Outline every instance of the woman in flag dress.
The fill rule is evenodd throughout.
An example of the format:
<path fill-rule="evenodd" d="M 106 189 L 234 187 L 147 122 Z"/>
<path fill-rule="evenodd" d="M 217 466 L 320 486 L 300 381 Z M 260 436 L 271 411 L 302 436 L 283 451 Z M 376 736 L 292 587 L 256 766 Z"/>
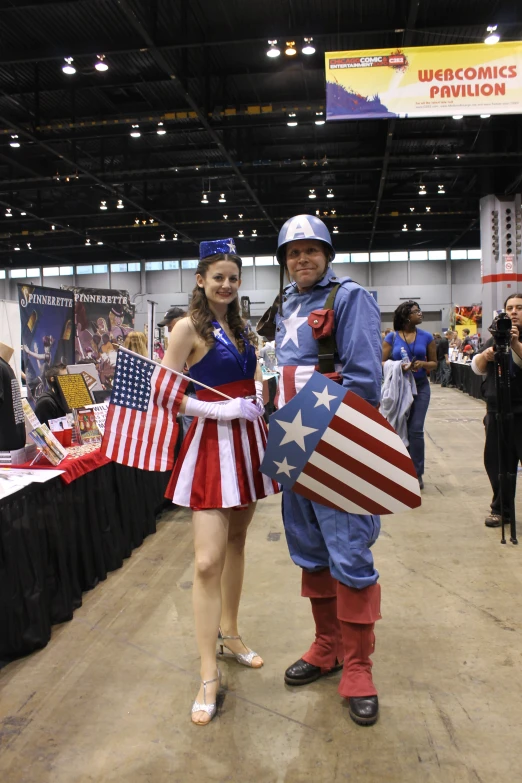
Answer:
<path fill-rule="evenodd" d="M 221 653 L 225 646 L 240 664 L 259 669 L 263 664 L 262 658 L 244 644 L 238 632 L 237 622 L 244 570 L 244 548 L 247 529 L 253 516 L 257 500 L 277 492 L 280 486 L 259 471 L 267 439 L 266 426 L 263 419 L 262 383 L 254 348 L 242 322 L 237 294 L 241 283 L 241 258 L 236 255 L 233 240 L 200 243 L 200 263 L 196 271 L 196 283 L 188 315 L 176 324 L 169 338 L 168 348 L 162 364 L 179 372 L 187 365 L 191 377 L 233 398 L 230 402 L 214 392 L 195 386 L 197 398 L 183 396 L 179 412 L 195 418 L 184 440 L 167 492 L 175 504 L 191 508 L 194 534 L 195 560 L 193 599 L 197 642 L 201 658 L 201 685 L 192 709 L 192 722 L 204 726 L 216 715 L 216 697 L 219 686 L 219 674 L 216 664 L 216 642 L 219 638 Z"/>

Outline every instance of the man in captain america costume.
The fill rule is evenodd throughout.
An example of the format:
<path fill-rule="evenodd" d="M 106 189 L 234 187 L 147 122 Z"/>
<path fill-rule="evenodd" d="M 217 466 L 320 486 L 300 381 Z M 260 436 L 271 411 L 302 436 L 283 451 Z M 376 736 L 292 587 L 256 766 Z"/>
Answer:
<path fill-rule="evenodd" d="M 381 522 L 378 516 L 353 514 L 337 510 L 307 499 L 290 490 L 284 490 L 282 508 L 285 531 L 291 557 L 302 570 L 302 596 L 309 598 L 316 627 L 314 641 L 308 651 L 285 671 L 285 682 L 290 685 L 304 685 L 343 667 L 339 693 L 349 701 L 349 714 L 358 725 L 371 725 L 378 720 L 378 695 L 372 680 L 370 656 L 374 649 L 374 624 L 380 617 L 380 587 L 370 548 L 378 537 Z M 335 255 L 328 229 L 319 218 L 301 214 L 286 221 L 279 234 L 277 256 L 281 269 L 281 282 L 285 269 L 292 282 L 280 291 L 279 310 L 275 316 L 276 358 L 281 376 L 277 404 L 279 409 L 298 393 L 317 368 L 376 407 L 380 401 L 381 363 L 380 311 L 372 295 L 349 278 L 338 279 L 329 265 Z M 311 327 L 323 322 L 325 306 L 334 310 L 332 355 L 325 357 L 318 338 L 323 336 Z"/>

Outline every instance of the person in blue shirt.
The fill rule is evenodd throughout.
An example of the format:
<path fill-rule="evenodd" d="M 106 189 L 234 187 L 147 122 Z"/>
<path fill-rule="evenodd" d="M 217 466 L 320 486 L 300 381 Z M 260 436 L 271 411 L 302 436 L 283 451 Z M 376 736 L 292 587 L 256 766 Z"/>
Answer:
<path fill-rule="evenodd" d="M 390 359 L 403 362 L 403 372 L 412 371 L 417 390 L 408 418 L 408 429 L 409 451 L 418 476 L 420 488 L 424 488 L 423 480 L 425 455 L 424 432 L 424 425 L 430 399 L 430 387 L 428 373 L 437 367 L 436 345 L 432 334 L 417 327 L 422 323 L 423 317 L 422 312 L 417 302 L 407 301 L 398 306 L 394 313 L 394 332 L 386 336 L 383 343 L 383 361 Z"/>
<path fill-rule="evenodd" d="M 282 507 L 284 527 L 291 558 L 302 570 L 302 596 L 309 599 L 315 624 L 315 640 L 307 651 L 286 670 L 284 678 L 288 686 L 304 685 L 339 669 L 344 669 L 338 691 L 348 702 L 350 716 L 357 724 L 372 725 L 378 718 L 378 698 L 371 672 L 375 621 L 380 618 L 380 587 L 371 549 L 380 532 L 380 516 L 349 513 L 326 506 L 285 488 Z M 330 265 L 335 253 L 327 226 L 315 216 L 299 215 L 287 220 L 279 234 L 277 257 L 281 270 L 280 310 L 275 314 L 278 300 L 262 320 L 274 330 L 280 382 L 276 405 L 280 409 L 296 395 L 317 369 L 377 407 L 380 400 L 381 374 L 381 333 L 379 308 L 370 293 L 349 278 L 337 278 Z M 326 366 L 309 322 L 311 313 L 325 307 L 333 290 L 335 297 L 333 303 L 335 341 L 330 370 Z M 283 288 L 283 277 L 286 272 L 292 282 Z"/>

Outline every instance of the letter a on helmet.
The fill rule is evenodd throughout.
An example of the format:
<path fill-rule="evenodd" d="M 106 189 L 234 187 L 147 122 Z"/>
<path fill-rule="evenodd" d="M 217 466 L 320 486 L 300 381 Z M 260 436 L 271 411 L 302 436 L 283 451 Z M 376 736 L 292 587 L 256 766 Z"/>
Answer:
<path fill-rule="evenodd" d="M 332 244 L 330 234 L 324 222 L 315 216 L 307 215 L 299 215 L 288 219 L 279 232 L 277 252 L 277 258 L 280 264 L 284 260 L 285 254 L 285 246 L 290 242 L 303 239 L 313 239 L 321 241 L 328 245 L 331 251 L 330 261 L 334 258 L 335 254 Z"/>

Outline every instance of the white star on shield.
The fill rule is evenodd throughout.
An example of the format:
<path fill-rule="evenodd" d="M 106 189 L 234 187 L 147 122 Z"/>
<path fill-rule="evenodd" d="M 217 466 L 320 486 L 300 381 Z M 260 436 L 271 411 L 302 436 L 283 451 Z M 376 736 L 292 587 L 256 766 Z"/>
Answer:
<path fill-rule="evenodd" d="M 282 446 L 294 442 L 304 451 L 306 450 L 304 440 L 305 436 L 318 431 L 316 429 L 302 425 L 302 415 L 300 409 L 292 422 L 287 422 L 276 419 L 276 422 L 285 430 L 285 434 L 279 445 Z"/>

